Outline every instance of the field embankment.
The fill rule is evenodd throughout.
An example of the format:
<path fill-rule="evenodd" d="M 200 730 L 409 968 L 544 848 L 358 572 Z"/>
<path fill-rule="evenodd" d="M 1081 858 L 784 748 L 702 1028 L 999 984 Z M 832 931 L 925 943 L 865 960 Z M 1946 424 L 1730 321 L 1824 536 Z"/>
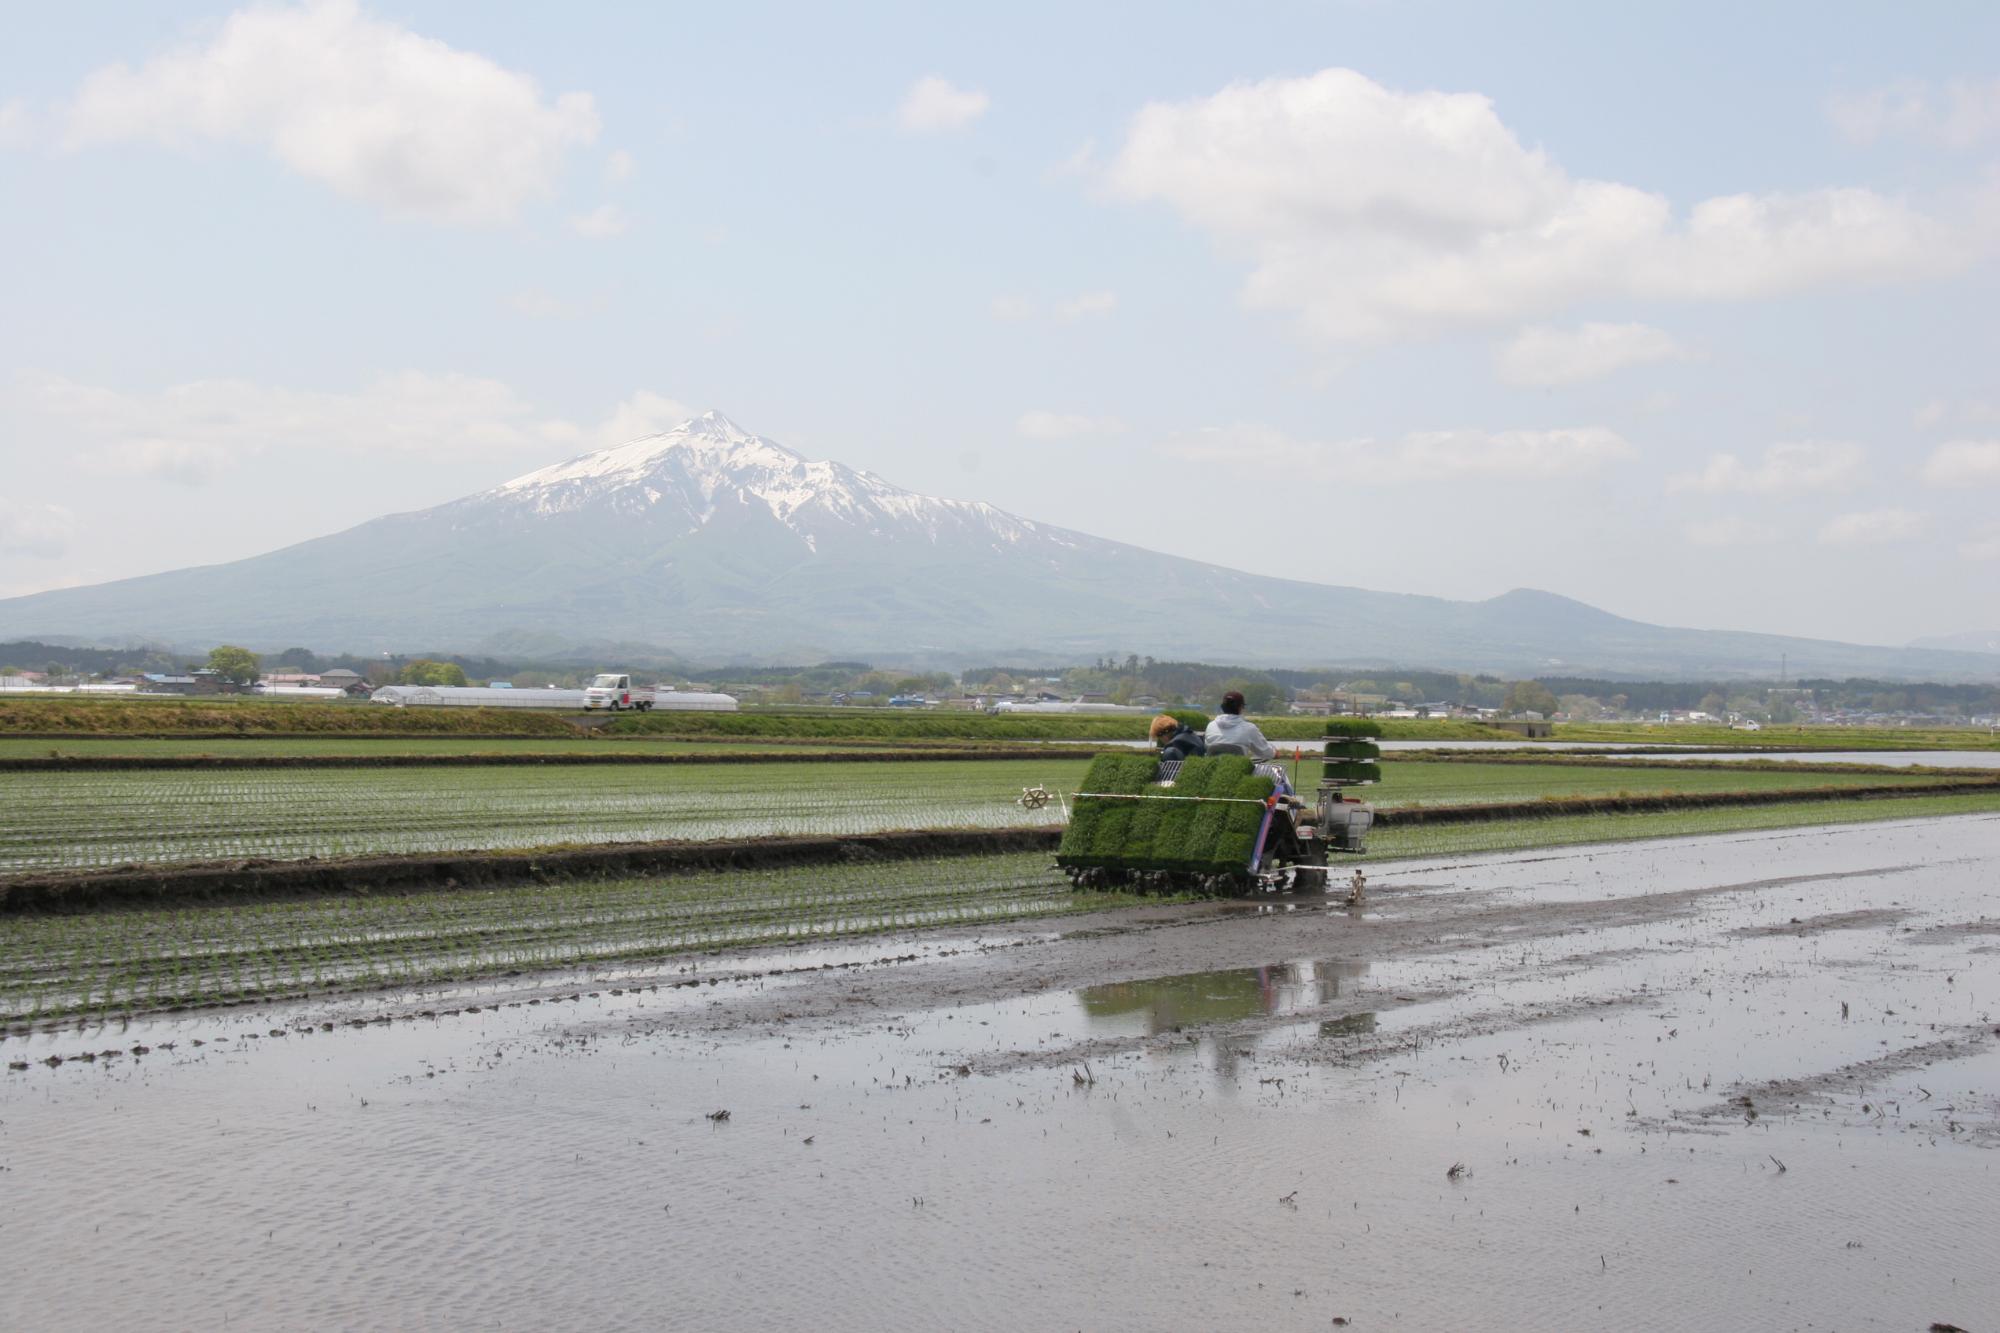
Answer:
<path fill-rule="evenodd" d="M 313 701 L 272 701 L 253 698 L 179 699 L 96 699 L 74 696 L 0 698 L 0 736 L 45 739 L 97 736 L 227 738 L 265 736 L 422 736 L 575 737 L 576 729 L 559 713 L 528 709 L 394 708 L 357 702 Z"/>
<path fill-rule="evenodd" d="M 686 766 L 778 764 L 984 762 L 1046 759 L 1051 751 L 1028 747 L 878 746 L 864 748 L 774 747 L 751 751 L 732 748 L 681 750 L 600 747 L 580 750 L 558 749 L 543 753 L 508 752 L 297 754 L 292 753 L 96 754 L 0 755 L 0 773 L 217 772 L 277 770 L 341 771 L 390 768 L 488 768 Z M 1060 758 L 1087 757 L 1093 752 L 1082 748 L 1060 752 Z"/>
<path fill-rule="evenodd" d="M 1144 739 L 1149 718 L 1142 715 L 1112 716 L 1069 714 L 988 713 L 956 710 L 853 709 L 797 711 L 771 709 L 732 713 L 660 712 L 618 718 L 605 725 L 607 735 L 640 736 L 773 738 L 777 737 L 996 740 L 1137 740 Z M 1519 739 L 1513 733 L 1475 723 L 1446 720 L 1389 720 L 1381 723 L 1388 739 L 1483 740 Z M 1254 719 L 1269 738 L 1275 741 L 1315 741 L 1324 739 L 1325 718 L 1276 716 Z"/>
<path fill-rule="evenodd" d="M 1560 723 L 1553 724 L 1555 741 L 1734 749 L 1742 748 L 1863 750 L 2000 749 L 2000 735 L 1984 727 L 1879 727 L 1819 725 L 1772 725 L 1750 733 L 1721 725 L 1630 723 Z"/>

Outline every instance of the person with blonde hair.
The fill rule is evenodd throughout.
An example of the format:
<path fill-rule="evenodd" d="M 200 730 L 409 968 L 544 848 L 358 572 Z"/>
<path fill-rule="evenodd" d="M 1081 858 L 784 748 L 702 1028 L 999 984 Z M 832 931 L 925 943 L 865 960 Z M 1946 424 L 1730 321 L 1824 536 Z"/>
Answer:
<path fill-rule="evenodd" d="M 1149 731 L 1151 741 L 1160 747 L 1160 758 L 1163 762 L 1174 761 L 1205 755 L 1206 748 L 1203 736 L 1171 715 L 1162 713 L 1153 719 Z"/>

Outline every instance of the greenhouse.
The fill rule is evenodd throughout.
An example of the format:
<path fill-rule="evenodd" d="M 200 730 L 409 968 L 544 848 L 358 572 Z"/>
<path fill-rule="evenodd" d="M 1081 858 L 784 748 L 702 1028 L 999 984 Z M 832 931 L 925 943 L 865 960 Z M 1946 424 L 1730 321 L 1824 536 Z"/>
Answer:
<path fill-rule="evenodd" d="M 436 706 L 526 708 L 582 710 L 585 693 L 579 689 L 514 689 L 508 688 L 392 685 L 379 688 L 371 694 L 371 702 L 396 706 Z"/>
<path fill-rule="evenodd" d="M 1133 705 L 1119 705 L 1106 702 L 1062 701 L 1020 702 L 1005 700 L 994 705 L 987 711 L 997 714 L 1067 714 L 1090 715 L 1149 715 L 1159 711 L 1153 708 Z"/>
<path fill-rule="evenodd" d="M 394 685 L 381 687 L 370 696 L 372 702 L 400 707 L 479 707 L 551 709 L 583 711 L 586 693 L 579 689 L 531 689 Z M 738 711 L 738 700 L 725 694 L 661 690 L 655 695 L 653 708 L 663 711 Z"/>

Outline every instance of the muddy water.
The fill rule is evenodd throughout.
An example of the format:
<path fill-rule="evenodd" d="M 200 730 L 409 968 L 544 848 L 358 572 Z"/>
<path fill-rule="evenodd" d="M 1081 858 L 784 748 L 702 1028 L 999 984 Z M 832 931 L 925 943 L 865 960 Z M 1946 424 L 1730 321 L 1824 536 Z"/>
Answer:
<path fill-rule="evenodd" d="M 1400 864 L 1375 874 L 1361 910 L 1310 902 L 1168 908 L 998 931 L 703 959 L 699 971 L 625 972 L 8 1039 L 0 1091 L 0 1327 L 76 1327 L 1282 1327 L 1576 1329 L 1989 1327 L 2000 1300 L 2000 818 L 1973 817 Z"/>

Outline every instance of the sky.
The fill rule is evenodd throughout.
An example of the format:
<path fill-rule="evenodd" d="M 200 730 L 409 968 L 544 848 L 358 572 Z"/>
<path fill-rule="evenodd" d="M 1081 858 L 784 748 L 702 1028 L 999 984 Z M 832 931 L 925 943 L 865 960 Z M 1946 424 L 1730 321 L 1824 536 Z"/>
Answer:
<path fill-rule="evenodd" d="M 577 6 L 439 4 L 106 4 L 17 9 L 0 66 L 0 597 L 233 559 L 450 499 L 711 408 L 809 457 L 838 459 L 921 493 L 986 500 L 1023 516 L 1257 573 L 1473 600 L 1538 587 L 1651 622 L 1885 643 L 2000 627 L 2000 8 L 1986 3 L 1629 6 L 1465 3 Z"/>

